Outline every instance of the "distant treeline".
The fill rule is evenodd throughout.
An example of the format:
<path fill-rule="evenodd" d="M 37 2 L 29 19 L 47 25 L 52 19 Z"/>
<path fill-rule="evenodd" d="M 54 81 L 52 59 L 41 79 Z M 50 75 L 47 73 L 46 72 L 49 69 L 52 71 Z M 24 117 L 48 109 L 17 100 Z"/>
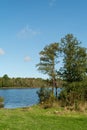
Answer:
<path fill-rule="evenodd" d="M 17 88 L 22 87 L 30 87 L 34 88 L 39 87 L 43 87 L 48 86 L 48 81 L 41 78 L 19 78 L 21 77 L 14 78 L 7 77 L 9 76 L 6 74 L 2 77 L 0 77 L 0 87 L 2 88 L 7 87 L 5 88 L 13 87 L 11 88 L 15 87 L 19 87 Z"/>
<path fill-rule="evenodd" d="M 18 87 L 16 88 L 27 87 L 31 88 L 44 87 L 50 87 L 51 85 L 51 81 L 49 79 L 35 78 L 21 78 L 19 77 L 15 78 L 11 78 L 6 74 L 2 77 L 0 77 L 0 88 L 13 88 Z"/>

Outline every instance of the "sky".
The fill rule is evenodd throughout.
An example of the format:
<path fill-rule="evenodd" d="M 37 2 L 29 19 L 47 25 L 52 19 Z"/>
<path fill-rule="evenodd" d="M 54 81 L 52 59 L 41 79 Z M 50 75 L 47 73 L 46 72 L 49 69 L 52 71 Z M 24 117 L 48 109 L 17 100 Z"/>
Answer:
<path fill-rule="evenodd" d="M 1 77 L 5 74 L 6 74 L 10 77 L 29 77 L 29 78 L 33 77 L 37 78 L 41 77 L 42 78 L 46 78 L 46 75 L 41 74 L 37 69 L 35 65 L 39 63 L 39 53 L 45 46 L 51 44 L 49 43 L 59 42 L 61 38 L 65 36 L 66 34 L 71 33 L 80 41 L 82 42 L 82 47 L 87 47 L 86 41 L 87 39 L 87 0 L 0 0 L 0 77 Z"/>

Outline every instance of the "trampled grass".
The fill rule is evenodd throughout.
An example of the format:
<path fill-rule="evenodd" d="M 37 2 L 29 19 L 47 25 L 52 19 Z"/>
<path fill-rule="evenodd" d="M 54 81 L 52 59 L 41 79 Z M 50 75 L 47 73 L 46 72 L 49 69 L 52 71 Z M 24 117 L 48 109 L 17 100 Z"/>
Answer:
<path fill-rule="evenodd" d="M 32 107 L 26 108 L 10 109 L 0 109 L 0 130 L 87 130 L 87 113 L 73 112 L 65 111 L 58 108 L 42 109 L 42 108 L 38 106 L 34 106 Z"/>

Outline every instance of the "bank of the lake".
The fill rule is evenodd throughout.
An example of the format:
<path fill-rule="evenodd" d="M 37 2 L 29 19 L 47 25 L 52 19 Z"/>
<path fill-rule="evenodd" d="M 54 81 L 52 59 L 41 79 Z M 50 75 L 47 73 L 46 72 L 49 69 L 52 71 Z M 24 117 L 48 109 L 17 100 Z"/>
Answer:
<path fill-rule="evenodd" d="M 36 105 L 36 106 L 24 108 L 10 109 L 0 109 L 0 130 L 87 130 L 87 113 L 85 112 L 83 113 L 79 112 L 75 112 L 65 111 L 59 108 L 54 108 L 44 109 L 39 106 Z"/>

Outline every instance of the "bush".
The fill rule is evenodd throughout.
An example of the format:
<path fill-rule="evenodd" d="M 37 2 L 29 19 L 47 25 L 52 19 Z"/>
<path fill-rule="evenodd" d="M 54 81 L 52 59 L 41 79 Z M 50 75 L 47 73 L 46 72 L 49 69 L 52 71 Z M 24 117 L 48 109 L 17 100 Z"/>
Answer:
<path fill-rule="evenodd" d="M 43 87 L 38 90 L 40 91 L 37 91 L 37 92 L 39 99 L 39 103 L 42 103 L 48 100 L 51 94 L 51 90 L 47 88 L 43 88 Z"/>
<path fill-rule="evenodd" d="M 69 92 L 68 93 L 67 89 L 63 89 L 65 90 L 62 90 L 59 96 L 60 104 L 61 106 L 66 108 L 70 110 L 80 110 L 80 106 L 81 102 L 85 103 L 85 101 L 81 100 L 80 95 L 79 97 L 80 93 L 77 92 L 79 91 L 73 91 L 73 90 Z"/>
<path fill-rule="evenodd" d="M 0 108 L 4 107 L 4 98 L 2 97 L 0 97 Z"/>
<path fill-rule="evenodd" d="M 47 108 L 52 107 L 54 99 L 55 99 L 52 93 L 52 90 L 48 88 L 43 88 L 43 87 L 38 90 L 40 91 L 37 91 L 38 96 L 39 98 L 39 102 L 42 106 L 43 105 L 44 108 Z"/>

